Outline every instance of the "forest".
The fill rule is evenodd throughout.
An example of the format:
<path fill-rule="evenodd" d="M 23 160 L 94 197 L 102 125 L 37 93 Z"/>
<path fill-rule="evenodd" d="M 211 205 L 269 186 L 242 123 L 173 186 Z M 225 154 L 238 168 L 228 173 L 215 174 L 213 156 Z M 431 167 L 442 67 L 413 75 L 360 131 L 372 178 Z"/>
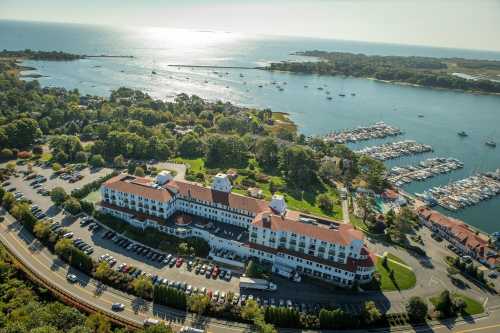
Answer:
<path fill-rule="evenodd" d="M 297 52 L 296 55 L 314 57 L 319 61 L 289 62 L 272 63 L 265 69 L 304 73 L 372 78 L 385 81 L 405 83 L 427 87 L 459 90 L 482 93 L 500 93 L 500 82 L 484 79 L 466 79 L 451 74 L 457 72 L 469 73 L 470 69 L 485 71 L 495 70 L 496 75 L 500 67 L 500 61 L 473 60 L 467 59 L 447 58 L 388 56 L 357 54 L 341 52 L 314 51 Z"/>

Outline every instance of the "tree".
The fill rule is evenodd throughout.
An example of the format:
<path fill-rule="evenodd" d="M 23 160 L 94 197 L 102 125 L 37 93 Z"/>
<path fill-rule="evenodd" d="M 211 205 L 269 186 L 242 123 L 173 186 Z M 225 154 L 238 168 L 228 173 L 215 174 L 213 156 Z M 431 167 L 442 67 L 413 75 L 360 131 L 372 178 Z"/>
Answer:
<path fill-rule="evenodd" d="M 85 323 L 85 326 L 95 333 L 111 333 L 111 325 L 109 321 L 107 320 L 105 316 L 99 313 L 94 313 L 96 314 L 91 314 L 87 319 Z"/>
<path fill-rule="evenodd" d="M 452 298 L 450 292 L 447 290 L 442 291 L 435 301 L 435 309 L 441 313 L 444 317 L 448 317 L 452 315 L 453 313 L 453 309 Z"/>
<path fill-rule="evenodd" d="M 91 165 L 93 167 L 103 167 L 105 164 L 105 162 L 103 158 L 100 154 L 94 154 L 96 155 L 92 155 L 89 160 L 89 165 Z"/>
<path fill-rule="evenodd" d="M 139 177 L 143 177 L 145 176 L 145 172 L 143 168 L 139 166 L 137 166 L 134 171 L 134 175 Z"/>
<path fill-rule="evenodd" d="M 323 179 L 326 181 L 331 181 L 331 180 L 336 178 L 340 175 L 341 171 L 337 166 L 337 165 L 334 161 L 330 160 L 325 160 L 327 161 L 322 162 L 318 171 L 318 175 Z"/>
<path fill-rule="evenodd" d="M 49 142 L 49 146 L 55 156 L 61 156 L 56 158 L 59 162 L 73 161 L 77 160 L 77 154 L 83 151 L 83 147 L 78 137 L 73 135 L 58 135 L 51 138 Z M 62 153 L 65 155 L 58 155 Z"/>
<path fill-rule="evenodd" d="M 188 298 L 188 306 L 191 312 L 193 312 L 201 316 L 205 311 L 206 310 L 210 303 L 208 296 L 204 295 L 195 295 Z"/>
<path fill-rule="evenodd" d="M 49 224 L 45 222 L 39 221 L 34 225 L 33 231 L 36 237 L 42 241 L 47 240 L 50 234 Z"/>
<path fill-rule="evenodd" d="M 68 212 L 73 215 L 75 215 L 81 212 L 82 208 L 80 202 L 76 198 L 70 197 L 64 202 L 64 209 Z"/>
<path fill-rule="evenodd" d="M 11 192 L 5 192 L 2 199 L 2 203 L 6 210 L 8 211 L 12 208 L 16 201 L 15 197 L 14 196 Z"/>
<path fill-rule="evenodd" d="M 333 210 L 334 204 L 333 200 L 332 200 L 328 194 L 324 193 L 323 193 L 317 196 L 317 198 L 318 204 L 321 209 L 326 212 L 330 212 Z"/>
<path fill-rule="evenodd" d="M 425 301 L 421 298 L 417 296 L 414 296 L 410 298 L 405 307 L 407 313 L 409 317 L 412 322 L 419 323 L 425 321 L 426 315 L 427 317 L 428 307 Z"/>
<path fill-rule="evenodd" d="M 66 200 L 67 196 L 67 194 L 63 187 L 56 187 L 52 189 L 50 193 L 51 200 L 57 205 L 61 205 Z"/>
<path fill-rule="evenodd" d="M 187 158 L 195 158 L 201 156 L 203 152 L 204 147 L 203 142 L 199 139 L 197 135 L 193 133 L 188 133 L 181 138 L 178 145 L 178 151 L 181 156 Z"/>
<path fill-rule="evenodd" d="M 358 162 L 358 166 L 361 172 L 362 177 L 366 180 L 369 188 L 377 192 L 381 191 L 386 187 L 385 174 L 386 169 L 383 163 L 380 161 L 365 155 L 362 155 Z"/>
<path fill-rule="evenodd" d="M 103 280 L 109 277 L 112 273 L 112 269 L 110 268 L 108 263 L 104 261 L 101 261 L 96 268 L 95 274 L 95 278 L 102 281 Z"/>
<path fill-rule="evenodd" d="M 240 311 L 241 317 L 245 320 L 252 321 L 259 317 L 263 316 L 260 306 L 258 305 L 256 301 L 252 300 L 247 300 L 244 306 L 240 308 L 242 309 Z"/>
<path fill-rule="evenodd" d="M 147 298 L 151 297 L 152 289 L 153 291 L 153 286 L 152 282 L 150 278 L 145 276 L 141 276 L 137 278 L 132 282 L 132 287 L 136 295 L 143 298 Z"/>
<path fill-rule="evenodd" d="M 173 331 L 171 328 L 171 327 L 164 325 L 166 324 L 161 323 L 156 325 L 147 327 L 144 331 L 144 333 L 173 333 Z"/>
<path fill-rule="evenodd" d="M 279 148 L 276 140 L 270 137 L 266 137 L 258 140 L 255 146 L 255 155 L 256 159 L 261 167 L 266 170 L 273 170 L 278 167 L 279 157 Z"/>
<path fill-rule="evenodd" d="M 222 167 L 231 166 L 240 167 L 245 166 L 248 162 L 248 148 L 240 137 L 234 136 L 229 136 L 225 137 L 220 135 L 214 135 L 209 138 L 207 143 L 206 164 L 211 167 Z"/>
<path fill-rule="evenodd" d="M 75 154 L 75 162 L 80 163 L 86 163 L 87 161 L 87 154 L 85 152 L 81 151 L 80 151 Z"/>
<path fill-rule="evenodd" d="M 115 157 L 113 161 L 113 166 L 116 168 L 121 169 L 125 167 L 125 161 L 123 155 L 119 155 Z"/>
<path fill-rule="evenodd" d="M 356 197 L 356 204 L 359 211 L 360 211 L 363 222 L 364 223 L 366 223 L 366 221 L 369 215 L 373 212 L 374 200 L 373 198 L 367 195 L 362 194 L 358 194 Z"/>
<path fill-rule="evenodd" d="M 39 156 L 43 154 L 43 149 L 40 145 L 37 145 L 33 146 L 32 150 L 33 154 Z"/>
<path fill-rule="evenodd" d="M 368 301 L 366 302 L 365 302 L 362 314 L 362 317 L 367 324 L 371 324 L 380 320 L 382 316 L 381 312 L 380 311 L 377 307 L 374 301 Z"/>
<path fill-rule="evenodd" d="M 52 170 L 55 172 L 57 172 L 61 170 L 62 169 L 62 165 L 60 163 L 54 162 L 52 165 Z"/>
<path fill-rule="evenodd" d="M 11 159 L 15 156 L 14 155 L 11 149 L 5 148 L 1 150 L 0 155 L 1 158 L 7 160 Z"/>
<path fill-rule="evenodd" d="M 252 278 L 256 278 L 260 276 L 259 267 L 258 269 L 257 264 L 254 263 L 253 260 L 250 260 L 247 264 L 245 271 L 245 275 L 248 277 Z"/>
<path fill-rule="evenodd" d="M 280 167 L 287 182 L 294 185 L 299 188 L 311 188 L 312 184 L 316 183 L 316 177 L 317 165 L 312 152 L 310 149 L 299 146 L 291 146 L 284 149 L 280 157 Z"/>

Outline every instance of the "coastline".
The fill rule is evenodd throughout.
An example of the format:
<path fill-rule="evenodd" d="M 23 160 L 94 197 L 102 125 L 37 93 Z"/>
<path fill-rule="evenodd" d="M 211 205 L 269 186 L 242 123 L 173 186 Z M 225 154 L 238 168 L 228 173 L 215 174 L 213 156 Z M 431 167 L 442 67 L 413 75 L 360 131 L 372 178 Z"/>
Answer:
<path fill-rule="evenodd" d="M 289 126 L 298 129 L 299 127 L 295 122 L 290 119 L 290 115 L 288 112 L 272 111 L 273 117 L 278 124 L 285 126 Z M 28 66 L 24 66 L 16 63 L 17 68 L 20 73 L 20 78 L 37 78 L 48 77 L 48 76 L 37 74 L 29 74 L 23 75 L 22 72 L 24 71 L 37 70 L 37 68 L 32 67 Z M 429 87 L 413 84 L 402 82 L 391 81 L 385 80 L 379 80 L 375 78 L 370 78 L 360 77 L 358 78 L 365 79 L 386 83 L 419 87 L 431 88 L 441 90 L 451 90 L 453 89 L 439 88 Z M 473 228 L 480 231 L 480 233 L 485 234 L 489 234 L 469 223 L 464 221 L 466 223 Z M 480 93 L 468 92 L 473 94 L 482 95 L 484 93 Z M 303 74 L 309 75 L 311 74 L 303 73 L 292 72 L 290 73 Z M 467 92 L 462 90 L 454 90 L 460 92 Z M 281 72 L 285 72 L 289 73 L 289 71 L 278 71 Z M 487 93 L 483 95 L 489 95 L 491 95 Z M 500 95 L 500 94 L 492 94 L 495 95 Z"/>

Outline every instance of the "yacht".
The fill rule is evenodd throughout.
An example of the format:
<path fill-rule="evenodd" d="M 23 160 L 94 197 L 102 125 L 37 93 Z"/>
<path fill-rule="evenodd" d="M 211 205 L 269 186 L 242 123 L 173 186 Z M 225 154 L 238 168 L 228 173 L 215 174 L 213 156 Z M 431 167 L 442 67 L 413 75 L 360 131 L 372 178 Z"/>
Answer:
<path fill-rule="evenodd" d="M 489 140 L 485 142 L 486 145 L 492 147 L 496 147 L 496 142 L 492 140 Z"/>

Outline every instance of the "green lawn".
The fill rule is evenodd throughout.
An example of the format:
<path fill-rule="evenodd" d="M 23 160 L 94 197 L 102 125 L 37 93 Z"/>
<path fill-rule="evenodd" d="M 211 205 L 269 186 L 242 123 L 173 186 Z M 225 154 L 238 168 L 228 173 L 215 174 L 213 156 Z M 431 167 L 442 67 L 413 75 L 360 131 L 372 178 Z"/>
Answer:
<path fill-rule="evenodd" d="M 382 258 L 377 258 L 376 268 L 378 273 L 380 274 L 380 284 L 379 286 L 382 291 L 386 291 L 403 290 L 413 288 L 416 284 L 416 277 L 414 272 L 406 267 L 400 265 L 396 263 L 389 260 L 387 262 L 387 267 L 384 267 L 382 263 Z M 400 263 L 407 265 L 403 260 L 392 254 L 388 254 L 388 258 Z M 393 273 L 394 271 L 392 278 L 390 273 L 392 269 Z"/>
<path fill-rule="evenodd" d="M 478 301 L 462 294 L 457 293 L 453 293 L 452 296 L 455 297 L 463 299 L 466 305 L 466 307 L 462 314 L 460 315 L 465 316 L 480 314 L 484 312 L 484 308 L 482 304 Z M 429 298 L 429 301 L 435 306 L 437 299 L 438 296 L 433 297 Z"/>
<path fill-rule="evenodd" d="M 190 159 L 180 158 L 180 157 L 175 159 L 176 164 L 177 163 L 183 163 L 189 165 L 190 169 L 192 173 L 204 172 L 205 168 L 204 165 L 204 161 L 202 158 L 194 159 Z"/>
<path fill-rule="evenodd" d="M 298 198 L 287 192 L 276 192 L 279 194 L 284 194 L 288 208 L 309 214 L 338 220 L 342 220 L 342 210 L 340 205 L 335 204 L 333 210 L 330 212 L 326 212 L 321 209 L 315 199 L 308 193 L 304 193 L 303 198 Z M 272 195 L 269 187 L 269 183 L 257 182 L 255 187 L 259 188 L 263 191 L 264 199 L 271 200 Z M 284 181 L 281 177 L 275 176 L 270 177 L 274 183 L 280 185 L 285 185 Z M 327 192 L 335 202 L 338 200 L 338 194 L 332 189 L 328 189 Z M 248 195 L 247 190 L 234 187 L 232 191 L 239 194 Z M 240 176 L 236 179 L 235 183 L 239 183 L 242 177 Z"/>
<path fill-rule="evenodd" d="M 88 194 L 83 200 L 94 203 L 94 204 L 100 201 L 101 199 L 101 195 L 99 189 Z"/>

